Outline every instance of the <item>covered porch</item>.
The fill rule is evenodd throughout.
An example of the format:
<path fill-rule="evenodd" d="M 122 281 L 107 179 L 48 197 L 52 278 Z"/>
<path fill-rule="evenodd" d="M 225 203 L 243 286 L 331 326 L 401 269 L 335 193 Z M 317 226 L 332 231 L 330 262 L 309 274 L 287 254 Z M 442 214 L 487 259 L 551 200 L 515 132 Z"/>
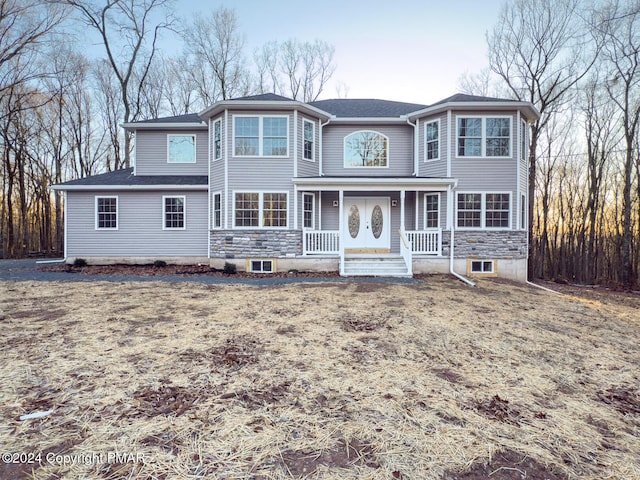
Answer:
<path fill-rule="evenodd" d="M 413 256 L 431 256 L 438 257 L 442 255 L 442 230 L 451 224 L 450 212 L 450 194 L 456 183 L 454 179 L 405 177 L 400 178 L 378 177 L 316 177 L 294 179 L 296 204 L 301 208 L 295 214 L 302 224 L 302 256 L 338 256 L 340 260 L 340 274 L 349 275 L 350 270 L 361 272 L 379 266 L 394 266 L 393 271 L 404 276 L 412 275 Z M 405 268 L 400 269 L 400 261 Z"/>

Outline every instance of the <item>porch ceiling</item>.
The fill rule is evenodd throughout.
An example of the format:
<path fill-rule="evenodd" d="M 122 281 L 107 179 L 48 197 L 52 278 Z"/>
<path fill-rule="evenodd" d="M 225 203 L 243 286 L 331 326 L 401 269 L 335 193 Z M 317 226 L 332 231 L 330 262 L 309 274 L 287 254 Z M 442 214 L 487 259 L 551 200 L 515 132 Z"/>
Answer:
<path fill-rule="evenodd" d="M 457 179 L 452 178 L 418 177 L 300 177 L 291 179 L 297 188 L 302 188 L 310 190 L 338 191 L 342 190 L 357 191 L 365 191 L 369 190 L 382 191 L 417 190 L 426 190 L 445 191 L 452 186 L 454 189 L 457 184 Z"/>

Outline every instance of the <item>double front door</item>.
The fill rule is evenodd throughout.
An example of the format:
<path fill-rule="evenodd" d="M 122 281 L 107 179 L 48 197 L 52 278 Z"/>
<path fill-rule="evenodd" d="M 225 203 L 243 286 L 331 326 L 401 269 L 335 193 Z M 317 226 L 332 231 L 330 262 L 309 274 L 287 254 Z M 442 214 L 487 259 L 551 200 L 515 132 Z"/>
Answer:
<path fill-rule="evenodd" d="M 344 196 L 343 218 L 344 224 L 343 234 L 345 253 L 390 253 L 390 210 L 388 197 L 350 197 Z"/>

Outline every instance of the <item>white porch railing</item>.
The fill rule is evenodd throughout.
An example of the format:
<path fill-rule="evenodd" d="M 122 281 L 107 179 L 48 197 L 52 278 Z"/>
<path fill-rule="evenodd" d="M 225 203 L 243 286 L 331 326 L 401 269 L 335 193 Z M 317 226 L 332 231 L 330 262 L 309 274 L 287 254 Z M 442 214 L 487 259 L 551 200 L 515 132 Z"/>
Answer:
<path fill-rule="evenodd" d="M 329 230 L 304 230 L 303 231 L 303 255 L 316 254 L 339 254 L 340 240 L 339 231 Z"/>
<path fill-rule="evenodd" d="M 400 252 L 402 256 L 407 267 L 408 272 L 407 272 L 410 276 L 413 275 L 412 268 L 412 246 L 411 242 L 407 239 L 407 235 L 399 228 L 398 232 L 400 236 Z"/>
<path fill-rule="evenodd" d="M 406 236 L 412 247 L 412 252 L 415 254 L 423 254 L 440 255 L 442 248 L 442 232 L 441 227 L 437 229 L 431 229 L 415 231 L 407 231 Z"/>

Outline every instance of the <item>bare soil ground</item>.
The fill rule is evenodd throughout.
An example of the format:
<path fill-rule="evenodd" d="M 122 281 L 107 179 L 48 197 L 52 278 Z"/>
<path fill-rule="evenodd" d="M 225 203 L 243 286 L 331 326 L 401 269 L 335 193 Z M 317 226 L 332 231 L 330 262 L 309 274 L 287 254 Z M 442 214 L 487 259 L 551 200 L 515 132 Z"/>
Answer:
<path fill-rule="evenodd" d="M 580 289 L 560 295 L 502 281 L 482 280 L 475 289 L 444 276 L 435 276 L 413 285 L 374 283 L 303 283 L 278 287 L 210 286 L 188 283 L 84 283 L 0 282 L 0 413 L 1 479 L 302 479 L 636 479 L 640 479 L 640 298 L 635 294 L 600 291 L 583 296 Z M 21 420 L 22 415 L 49 411 L 44 417 Z"/>

